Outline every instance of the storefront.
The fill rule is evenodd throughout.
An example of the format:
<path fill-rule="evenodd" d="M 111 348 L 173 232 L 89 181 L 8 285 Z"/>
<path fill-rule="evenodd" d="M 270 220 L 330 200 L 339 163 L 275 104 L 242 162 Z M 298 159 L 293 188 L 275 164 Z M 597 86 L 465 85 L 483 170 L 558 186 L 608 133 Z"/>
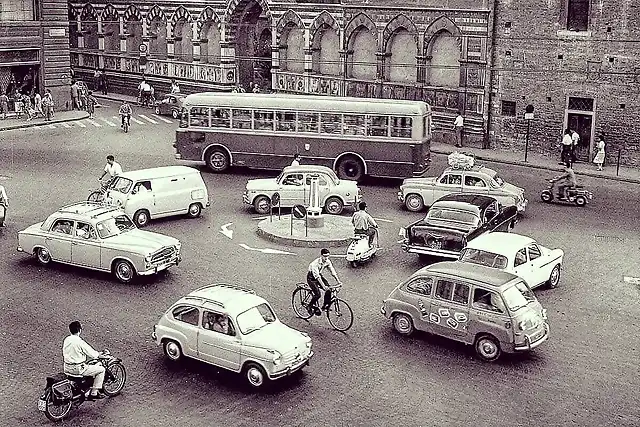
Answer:
<path fill-rule="evenodd" d="M 39 92 L 41 87 L 40 56 L 40 48 L 24 48 L 20 49 L 0 49 L 0 93 L 6 93 L 9 98 L 9 109 L 16 110 L 15 100 L 20 95 L 27 95 L 31 97 L 37 92 Z"/>

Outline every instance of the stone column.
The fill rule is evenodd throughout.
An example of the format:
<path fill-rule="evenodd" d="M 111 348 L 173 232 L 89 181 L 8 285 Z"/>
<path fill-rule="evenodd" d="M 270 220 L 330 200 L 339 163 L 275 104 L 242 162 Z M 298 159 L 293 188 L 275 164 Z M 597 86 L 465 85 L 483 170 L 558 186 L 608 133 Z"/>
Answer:
<path fill-rule="evenodd" d="M 120 32 L 119 30 L 120 38 L 120 53 L 126 53 L 127 51 L 127 37 L 125 25 L 124 18 L 121 14 L 119 17 L 119 24 Z"/>
<path fill-rule="evenodd" d="M 166 25 L 166 30 L 167 38 L 166 36 L 167 50 L 167 59 L 170 60 L 174 60 L 175 58 L 175 34 L 172 33 L 174 29 L 171 23 L 167 22 Z M 173 37 L 168 37 L 171 35 Z"/>
<path fill-rule="evenodd" d="M 221 60 L 220 64 L 221 70 L 221 83 L 226 84 L 230 86 L 238 84 L 238 80 L 235 50 L 235 40 L 228 40 L 228 28 L 224 23 L 221 27 L 220 41 L 221 55 Z"/>
<path fill-rule="evenodd" d="M 192 55 L 193 59 L 192 62 L 196 63 L 200 62 L 200 53 L 201 55 L 200 46 L 200 35 L 198 31 L 198 26 L 195 20 L 192 24 L 192 35 L 191 39 L 192 47 Z"/>
<path fill-rule="evenodd" d="M 311 75 L 313 66 L 312 61 L 311 37 L 309 29 L 305 27 L 304 34 L 304 68 L 303 72 L 304 78 L 304 92 L 309 94 L 310 87 L 310 83 L 309 76 Z"/>
<path fill-rule="evenodd" d="M 272 60 L 271 62 L 272 90 L 279 90 L 278 79 L 278 74 L 280 70 L 280 63 L 278 40 L 277 27 L 274 23 L 272 17 L 271 32 L 272 37 L 271 44 L 271 56 Z"/>
<path fill-rule="evenodd" d="M 310 205 L 307 210 L 307 224 L 309 228 L 322 228 L 324 225 L 324 218 L 322 212 L 322 207 L 320 207 L 319 194 L 319 176 L 320 175 L 316 174 L 311 175 L 310 196 Z"/>

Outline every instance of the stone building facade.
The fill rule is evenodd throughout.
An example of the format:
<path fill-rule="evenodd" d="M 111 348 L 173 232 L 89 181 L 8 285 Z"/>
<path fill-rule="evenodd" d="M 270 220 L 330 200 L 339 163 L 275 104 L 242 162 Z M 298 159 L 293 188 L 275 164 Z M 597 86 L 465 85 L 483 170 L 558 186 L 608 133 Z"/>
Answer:
<path fill-rule="evenodd" d="M 608 163 L 615 163 L 619 153 L 623 164 L 640 165 L 640 13 L 637 0 L 613 0 L 604 2 L 591 0 L 531 0 L 527 1 L 499 0 L 495 10 L 493 73 L 491 85 L 490 140 L 498 146 L 524 151 L 526 125 L 523 115 L 526 105 L 534 105 L 534 118 L 530 125 L 530 147 L 534 150 L 559 155 L 558 145 L 564 128 L 576 129 L 581 137 L 578 153 L 579 160 L 588 161 L 593 159 L 595 138 L 604 134 Z"/>
<path fill-rule="evenodd" d="M 486 144 L 489 128 L 490 41 L 493 24 L 493 2 L 488 0 L 426 0 L 419 2 L 404 0 L 373 2 L 366 0 L 285 0 L 278 2 L 263 0 L 224 0 L 201 2 L 138 1 L 133 4 L 125 0 L 79 2 L 72 0 L 69 5 L 71 61 L 78 74 L 89 76 L 96 68 L 104 69 L 113 89 L 133 93 L 143 73 L 155 84 L 166 88 L 171 79 L 179 80 L 185 91 L 230 90 L 237 85 L 257 84 L 263 89 L 294 93 L 424 100 L 432 106 L 434 113 L 435 133 L 448 134 L 458 110 L 466 116 L 469 143 Z"/>
<path fill-rule="evenodd" d="M 70 97 L 69 88 L 70 82 L 69 45 L 67 13 L 68 5 L 66 0 L 0 0 L 0 93 L 6 93 L 10 98 L 10 108 L 15 106 L 14 100 L 19 94 L 32 96 L 36 92 L 44 93 L 47 88 L 51 91 L 55 106 L 58 110 L 66 108 Z"/>

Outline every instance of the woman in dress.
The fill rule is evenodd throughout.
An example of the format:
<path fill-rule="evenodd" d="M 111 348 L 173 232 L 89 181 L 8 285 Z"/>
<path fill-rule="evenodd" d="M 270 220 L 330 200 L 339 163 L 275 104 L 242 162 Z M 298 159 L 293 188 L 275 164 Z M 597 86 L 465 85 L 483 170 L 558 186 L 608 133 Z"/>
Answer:
<path fill-rule="evenodd" d="M 600 171 L 604 170 L 602 168 L 605 158 L 605 146 L 604 137 L 599 135 L 598 139 L 596 149 L 597 147 L 597 152 L 593 160 L 593 164 L 594 163 L 598 166 L 598 170 Z"/>

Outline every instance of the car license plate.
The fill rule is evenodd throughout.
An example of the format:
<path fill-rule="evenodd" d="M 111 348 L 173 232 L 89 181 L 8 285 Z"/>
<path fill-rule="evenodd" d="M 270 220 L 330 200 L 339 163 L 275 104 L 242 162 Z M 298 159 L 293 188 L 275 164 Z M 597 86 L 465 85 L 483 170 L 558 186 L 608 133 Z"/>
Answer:
<path fill-rule="evenodd" d="M 46 401 L 42 399 L 39 399 L 38 402 L 38 410 L 44 412 L 46 409 Z"/>
<path fill-rule="evenodd" d="M 436 241 L 431 241 L 428 246 L 433 249 L 442 249 L 442 242 Z"/>

